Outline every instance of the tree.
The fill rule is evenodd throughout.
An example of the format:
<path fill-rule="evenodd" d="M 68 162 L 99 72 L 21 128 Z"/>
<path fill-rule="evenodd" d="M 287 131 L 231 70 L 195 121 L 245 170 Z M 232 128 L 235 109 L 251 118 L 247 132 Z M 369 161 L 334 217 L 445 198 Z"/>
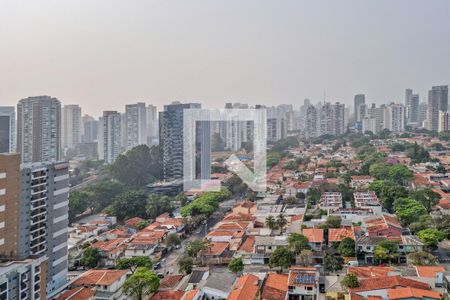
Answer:
<path fill-rule="evenodd" d="M 289 233 L 288 239 L 289 249 L 295 253 L 293 254 L 297 254 L 301 253 L 301 251 L 306 249 L 310 249 L 309 241 L 308 241 L 307 237 L 301 234 L 292 232 L 294 233 Z"/>
<path fill-rule="evenodd" d="M 348 237 L 345 237 L 340 243 L 338 247 L 338 251 L 342 256 L 347 257 L 354 257 L 355 255 L 355 241 L 352 239 Z"/>
<path fill-rule="evenodd" d="M 282 273 L 284 268 L 287 268 L 291 266 L 295 261 L 295 256 L 293 252 L 284 247 L 277 247 L 273 253 L 271 255 L 269 259 L 269 267 L 271 268 L 276 267 L 280 267 L 280 272 Z"/>
<path fill-rule="evenodd" d="M 140 231 L 141 230 L 148 226 L 149 224 L 149 222 L 145 220 L 142 221 L 141 221 L 136 225 L 136 229 Z"/>
<path fill-rule="evenodd" d="M 377 194 L 378 197 L 380 197 L 383 189 L 385 185 L 385 181 L 383 180 L 376 180 L 372 182 L 371 182 L 368 187 L 368 190 L 373 191 Z"/>
<path fill-rule="evenodd" d="M 91 247 L 87 247 L 83 252 L 80 262 L 81 265 L 90 268 L 96 268 L 98 265 L 100 261 L 101 257 L 101 253 L 99 249 Z"/>
<path fill-rule="evenodd" d="M 436 257 L 431 254 L 427 252 L 423 251 L 418 251 L 420 252 L 414 252 L 410 253 L 407 257 L 409 262 L 413 265 L 417 266 L 430 265 L 434 265 L 436 261 Z"/>
<path fill-rule="evenodd" d="M 339 216 L 328 216 L 326 223 L 328 229 L 329 228 L 340 228 L 341 224 L 341 217 Z"/>
<path fill-rule="evenodd" d="M 421 231 L 421 230 L 429 228 L 433 226 L 433 218 L 429 215 L 423 215 L 419 217 L 419 219 L 415 222 L 411 223 L 409 226 L 410 231 L 413 233 L 415 233 Z"/>
<path fill-rule="evenodd" d="M 311 263 L 312 259 L 311 260 L 312 255 L 312 251 L 308 249 L 303 249 L 305 250 L 302 250 L 298 256 L 298 257 L 300 264 L 300 265 L 307 266 Z"/>
<path fill-rule="evenodd" d="M 333 254 L 327 254 L 324 259 L 324 264 L 325 270 L 331 272 L 335 272 L 341 270 L 343 266 L 344 260 L 341 256 L 331 255 Z"/>
<path fill-rule="evenodd" d="M 369 174 L 379 180 L 383 180 L 389 177 L 389 173 L 390 167 L 388 164 L 383 162 L 384 163 L 377 163 L 370 165 L 369 172 Z"/>
<path fill-rule="evenodd" d="M 165 241 L 166 245 L 166 246 L 171 247 L 177 245 L 179 245 L 181 241 L 180 240 L 179 236 L 175 233 L 170 233 L 167 237 Z"/>
<path fill-rule="evenodd" d="M 92 213 L 95 213 L 101 210 L 111 204 L 116 196 L 119 195 L 125 191 L 125 187 L 123 184 L 113 181 L 109 180 L 105 180 L 88 186 L 85 190 L 88 194 L 88 205 Z"/>
<path fill-rule="evenodd" d="M 269 229 L 273 230 L 277 228 L 277 224 L 275 218 L 273 216 L 269 215 L 266 219 L 265 223 L 268 228 L 269 226 Z"/>
<path fill-rule="evenodd" d="M 283 214 L 280 213 L 277 217 L 276 219 L 276 223 L 279 229 L 280 229 L 280 233 L 281 235 L 283 234 L 283 230 L 284 226 L 286 226 L 288 222 L 286 218 Z"/>
<path fill-rule="evenodd" d="M 135 273 L 138 267 L 144 267 L 148 269 L 152 269 L 153 265 L 152 261 L 149 257 L 145 256 L 140 256 L 138 257 L 122 258 L 117 261 L 116 266 L 117 269 L 128 269 L 132 272 L 130 273 Z"/>
<path fill-rule="evenodd" d="M 415 220 L 422 215 L 427 214 L 427 211 L 423 204 L 413 199 L 409 198 L 401 198 L 394 201 L 394 206 L 397 216 L 402 223 L 408 225 L 412 223 Z"/>
<path fill-rule="evenodd" d="M 239 273 L 243 271 L 244 267 L 244 266 L 243 262 L 241 258 L 234 258 L 229 262 L 228 267 L 228 268 L 231 272 L 235 273 Z"/>
<path fill-rule="evenodd" d="M 346 274 L 342 280 L 340 285 L 348 289 L 351 288 L 356 288 L 360 286 L 359 280 L 355 274 L 350 272 L 351 273 Z"/>
<path fill-rule="evenodd" d="M 194 240 L 189 243 L 186 248 L 187 252 L 187 254 L 191 257 L 196 257 L 200 251 L 205 250 L 207 247 L 207 242 L 203 240 Z"/>
<path fill-rule="evenodd" d="M 380 242 L 375 246 L 374 251 L 374 258 L 380 261 L 386 261 L 390 263 L 398 258 L 398 241 L 388 240 L 387 239 Z"/>
<path fill-rule="evenodd" d="M 69 198 L 69 222 L 72 222 L 75 218 L 76 216 L 81 214 L 85 212 L 88 207 L 88 200 L 89 194 L 85 191 L 74 191 L 70 193 Z"/>
<path fill-rule="evenodd" d="M 135 299 L 140 300 L 144 299 L 144 296 L 147 296 L 158 290 L 160 281 L 158 277 L 155 273 L 144 267 L 139 267 L 134 274 L 129 277 L 125 282 L 123 286 L 123 290 L 126 295 L 133 296 Z"/>
<path fill-rule="evenodd" d="M 146 214 L 147 212 L 148 217 L 153 218 L 155 218 L 160 215 L 164 213 L 171 212 L 173 211 L 172 202 L 172 198 L 168 196 L 164 195 L 165 196 L 155 195 L 150 195 L 150 196 L 147 201 L 145 208 Z"/>
<path fill-rule="evenodd" d="M 138 145 L 125 153 L 120 155 L 109 168 L 113 177 L 119 181 L 130 187 L 136 188 L 140 188 L 151 182 L 162 178 L 162 160 L 158 145 L 150 148 L 146 145 Z"/>
<path fill-rule="evenodd" d="M 407 168 L 406 166 L 398 164 L 397 164 L 390 167 L 389 172 L 389 177 L 392 181 L 397 183 L 398 184 L 403 185 L 411 179 L 413 175 L 412 171 Z"/>
<path fill-rule="evenodd" d="M 439 242 L 443 240 L 445 238 L 445 234 L 442 232 L 436 229 L 432 228 L 427 228 L 429 229 L 425 229 L 418 232 L 417 235 L 422 242 L 427 246 L 432 248 L 436 248 L 437 247 Z"/>
<path fill-rule="evenodd" d="M 383 187 L 381 194 L 381 200 L 383 207 L 389 211 L 392 211 L 394 201 L 399 198 L 404 198 L 408 196 L 408 192 L 405 187 L 397 185 L 388 184 Z"/>
<path fill-rule="evenodd" d="M 128 218 L 135 217 L 146 218 L 147 216 L 146 212 L 147 198 L 147 194 L 142 191 L 129 191 L 121 194 L 115 198 L 112 204 L 112 213 L 116 216 L 118 220 L 123 220 Z"/>
<path fill-rule="evenodd" d="M 430 212 L 432 207 L 436 205 L 440 199 L 440 195 L 429 188 L 425 188 L 427 189 L 416 190 L 418 191 L 413 191 L 410 195 L 410 197 L 421 203 L 426 208 L 428 212 Z"/>
<path fill-rule="evenodd" d="M 201 215 L 209 216 L 219 208 L 219 203 L 229 198 L 232 195 L 226 187 L 222 187 L 220 191 L 213 191 L 207 192 L 203 194 L 195 199 L 190 203 L 181 208 L 180 212 L 183 217 Z"/>
<path fill-rule="evenodd" d="M 181 257 L 178 262 L 179 270 L 181 272 L 186 274 L 190 274 L 192 272 L 193 266 L 193 259 L 189 256 L 185 255 Z"/>

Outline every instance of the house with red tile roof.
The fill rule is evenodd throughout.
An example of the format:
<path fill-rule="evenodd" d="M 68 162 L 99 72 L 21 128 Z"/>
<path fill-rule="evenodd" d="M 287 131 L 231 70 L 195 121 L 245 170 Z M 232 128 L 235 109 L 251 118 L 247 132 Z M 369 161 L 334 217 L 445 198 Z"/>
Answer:
<path fill-rule="evenodd" d="M 382 214 L 384 215 L 379 216 L 364 218 L 362 226 L 363 230 L 367 233 L 368 236 L 384 236 L 388 237 L 391 236 L 402 236 L 403 227 L 402 226 L 395 216 L 393 216 L 386 214 Z"/>
<path fill-rule="evenodd" d="M 344 227 L 340 228 L 330 228 L 328 231 L 328 243 L 332 243 L 337 242 L 337 243 L 341 242 L 344 238 L 350 238 L 354 240 L 355 240 L 355 235 L 353 227 Z"/>
<path fill-rule="evenodd" d="M 285 299 L 288 288 L 288 282 L 289 276 L 286 274 L 268 273 L 261 290 L 261 299 L 264 300 L 281 299 Z"/>
<path fill-rule="evenodd" d="M 357 267 L 349 266 L 347 270 L 348 273 L 352 273 L 354 274 L 360 279 L 379 277 L 385 277 L 389 276 L 394 275 L 395 271 L 392 267 L 375 266 L 361 267 Z"/>
<path fill-rule="evenodd" d="M 375 180 L 375 178 L 371 176 L 367 175 L 353 175 L 355 176 L 351 176 L 351 178 L 350 187 L 353 188 L 357 189 L 358 188 L 365 188 L 371 183 Z"/>
<path fill-rule="evenodd" d="M 257 276 L 249 274 L 250 275 L 244 275 L 239 277 L 234 284 L 228 296 L 227 300 L 254 300 L 259 292 L 259 279 Z"/>
<path fill-rule="evenodd" d="M 207 248 L 199 253 L 203 264 L 213 265 L 214 264 L 228 264 L 232 257 L 232 253 L 229 251 L 230 245 L 228 242 L 209 242 Z"/>
<path fill-rule="evenodd" d="M 93 289 L 84 287 L 75 287 L 60 294 L 55 300 L 94 300 L 95 298 L 95 293 Z"/>
<path fill-rule="evenodd" d="M 73 287 L 86 287 L 94 289 L 96 299 L 119 299 L 122 295 L 122 287 L 125 282 L 127 276 L 128 270 L 96 270 L 92 269 L 80 275 L 71 285 Z"/>
<path fill-rule="evenodd" d="M 102 258 L 100 264 L 106 267 L 115 266 L 117 260 L 124 252 L 126 248 L 126 243 L 128 239 L 124 238 L 118 238 L 110 240 L 98 241 L 92 244 L 91 247 L 99 249 L 102 255 Z"/>
<path fill-rule="evenodd" d="M 426 290 L 413 288 L 412 287 L 408 287 L 404 288 L 388 289 L 388 299 L 391 300 L 417 300 L 421 299 L 428 300 L 435 299 L 437 300 L 442 298 L 442 296 L 439 292 L 435 291 Z"/>
<path fill-rule="evenodd" d="M 181 291 L 158 291 L 149 299 L 152 300 L 181 300 L 185 294 L 185 292 Z"/>
<path fill-rule="evenodd" d="M 253 202 L 248 200 L 244 200 L 243 202 L 239 203 L 232 209 L 233 213 L 240 214 L 238 213 L 245 214 L 253 214 L 256 212 L 257 206 L 256 208 L 256 203 Z"/>
<path fill-rule="evenodd" d="M 308 238 L 309 243 L 311 247 L 314 251 L 322 251 L 323 249 L 323 245 L 325 241 L 324 236 L 324 231 L 323 229 L 315 228 L 305 228 L 302 230 L 302 234 Z"/>
<path fill-rule="evenodd" d="M 134 217 L 125 221 L 124 225 L 129 228 L 136 230 L 139 223 L 141 223 L 147 221 L 139 217 Z"/>
<path fill-rule="evenodd" d="M 365 298 L 369 296 L 380 296 L 384 299 L 388 299 L 388 290 L 392 289 L 405 288 L 412 288 L 431 291 L 430 285 L 426 283 L 419 281 L 410 279 L 400 276 L 388 276 L 386 277 L 377 277 L 376 280 L 372 278 L 363 279 L 359 280 L 360 286 L 356 288 L 350 288 L 349 291 Z"/>
<path fill-rule="evenodd" d="M 428 278 L 432 278 L 434 279 L 435 287 L 441 287 L 443 286 L 445 267 L 443 266 L 415 266 L 416 270 L 419 277 Z"/>

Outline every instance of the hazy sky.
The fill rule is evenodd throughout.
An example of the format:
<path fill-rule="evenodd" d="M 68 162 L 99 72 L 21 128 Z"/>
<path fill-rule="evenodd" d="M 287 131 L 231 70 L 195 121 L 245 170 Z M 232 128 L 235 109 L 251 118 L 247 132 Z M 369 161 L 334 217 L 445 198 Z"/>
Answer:
<path fill-rule="evenodd" d="M 369 102 L 404 101 L 404 89 L 409 87 L 420 93 L 422 100 L 431 85 L 450 84 L 450 1 L 391 1 L 353 1 L 211 0 L 207 1 L 187 0 L 174 1 L 102 0 L 71 1 L 67 0 L 43 1 L 0 0 L 0 105 L 16 105 L 18 100 L 27 96 L 47 94 L 58 98 L 65 104 L 81 104 L 84 113 L 100 115 L 103 110 L 124 110 L 124 104 L 142 101 L 160 106 L 173 100 L 202 102 L 205 107 L 223 107 L 225 101 L 270 104 L 290 103 L 298 106 L 307 97 L 315 101 L 322 100 L 325 90 L 327 100 L 351 103 L 355 93 L 365 93 Z"/>

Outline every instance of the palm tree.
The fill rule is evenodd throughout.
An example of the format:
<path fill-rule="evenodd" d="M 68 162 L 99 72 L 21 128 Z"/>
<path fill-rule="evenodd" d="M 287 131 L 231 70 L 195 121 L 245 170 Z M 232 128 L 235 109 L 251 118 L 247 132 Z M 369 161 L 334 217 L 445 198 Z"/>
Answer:
<path fill-rule="evenodd" d="M 266 222 L 265 222 L 267 227 L 268 227 L 272 230 L 273 230 L 277 228 L 277 224 L 276 221 L 273 216 L 270 216 L 266 217 Z"/>
<path fill-rule="evenodd" d="M 287 221 L 287 220 L 284 215 L 280 213 L 277 217 L 276 222 L 276 223 L 280 229 L 280 234 L 283 234 L 283 230 L 284 226 L 286 226 L 288 222 Z"/>

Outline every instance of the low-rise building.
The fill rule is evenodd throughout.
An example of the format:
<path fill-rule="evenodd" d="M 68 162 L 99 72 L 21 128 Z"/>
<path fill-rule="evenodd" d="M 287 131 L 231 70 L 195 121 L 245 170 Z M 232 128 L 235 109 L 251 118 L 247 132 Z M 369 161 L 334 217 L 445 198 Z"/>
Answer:
<path fill-rule="evenodd" d="M 330 209 L 341 208 L 343 207 L 342 194 L 339 192 L 323 192 L 320 198 L 319 206 L 320 208 L 330 210 Z"/>
<path fill-rule="evenodd" d="M 382 206 L 375 192 L 371 191 L 366 191 L 368 192 L 356 192 L 353 194 L 354 198 L 355 206 L 356 208 L 371 209 L 375 215 L 381 215 L 382 213 Z"/>

